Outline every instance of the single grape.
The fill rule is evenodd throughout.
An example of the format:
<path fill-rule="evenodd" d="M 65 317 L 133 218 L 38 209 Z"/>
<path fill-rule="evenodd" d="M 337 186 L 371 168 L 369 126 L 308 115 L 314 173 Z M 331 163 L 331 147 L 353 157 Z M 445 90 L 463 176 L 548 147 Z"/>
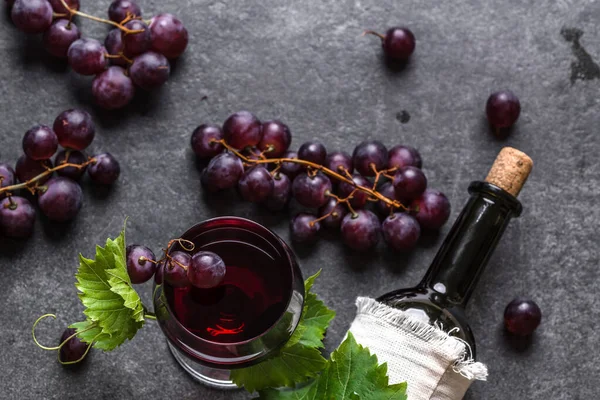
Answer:
<path fill-rule="evenodd" d="M 291 133 L 288 126 L 277 120 L 264 122 L 262 125 L 262 131 L 263 135 L 261 140 L 258 145 L 259 149 L 265 152 L 265 156 L 268 158 L 274 158 L 281 157 L 288 149 L 291 143 L 292 139 Z"/>
<path fill-rule="evenodd" d="M 33 160 L 37 160 L 37 161 L 50 159 L 55 153 L 58 147 L 58 140 L 54 131 L 50 128 L 44 125 L 36 125 L 27 131 L 24 136 L 22 143 L 23 149 L 26 156 Z"/>
<path fill-rule="evenodd" d="M 85 355 L 89 345 L 81 340 L 76 336 L 75 336 L 70 339 L 71 336 L 75 335 L 76 331 L 74 328 L 67 328 L 63 333 L 60 339 L 59 345 L 62 345 L 59 352 L 59 361 L 64 362 L 73 362 L 81 360 Z M 68 342 L 64 343 L 68 338 Z"/>
<path fill-rule="evenodd" d="M 327 155 L 324 165 L 327 168 L 344 176 L 347 176 L 343 172 L 344 170 L 351 174 L 354 170 L 352 158 L 350 155 L 345 152 L 334 152 Z"/>
<path fill-rule="evenodd" d="M 342 221 L 348 212 L 348 209 L 346 205 L 338 202 L 335 198 L 330 198 L 326 204 L 319 210 L 319 217 L 321 218 L 327 215 L 329 215 L 320 222 L 327 228 L 332 229 L 339 229 Z"/>
<path fill-rule="evenodd" d="M 108 54 L 113 55 L 124 55 L 124 46 L 122 38 L 121 30 L 117 28 L 110 30 L 105 39 L 104 45 L 106 49 Z M 125 58 L 122 57 L 118 58 L 110 58 L 109 61 L 112 65 L 116 65 L 126 67 L 129 65 Z"/>
<path fill-rule="evenodd" d="M 158 263 L 156 267 L 156 271 L 154 276 L 155 284 L 159 285 L 163 283 L 164 275 L 164 271 L 166 264 L 166 259 L 164 259 L 159 262 Z"/>
<path fill-rule="evenodd" d="M 15 172 L 13 168 L 9 165 L 5 163 L 0 163 L 0 188 L 11 186 L 15 184 Z M 1 194 L 0 197 L 1 198 L 5 195 Z"/>
<path fill-rule="evenodd" d="M 308 173 L 302 173 L 295 178 L 292 185 L 292 192 L 298 203 L 306 207 L 313 208 L 318 208 L 322 206 L 327 202 L 328 198 L 327 194 L 331 192 L 332 188 L 331 180 L 326 176 L 320 172 L 311 177 Z"/>
<path fill-rule="evenodd" d="M 421 227 L 425 229 L 436 230 L 442 227 L 449 218 L 451 210 L 450 202 L 444 194 L 438 191 L 427 189 L 420 197 L 413 201 L 411 208 L 417 211 L 415 216 Z"/>
<path fill-rule="evenodd" d="M 80 38 L 72 43 L 68 50 L 68 62 L 71 68 L 76 72 L 82 75 L 94 75 L 103 72 L 107 66 L 107 60 L 105 56 L 107 52 L 103 45 L 98 40 L 87 38 Z"/>
<path fill-rule="evenodd" d="M 131 281 L 134 284 L 138 284 L 145 283 L 154 276 L 156 269 L 156 259 L 154 254 L 148 247 L 139 245 L 129 245 L 126 249 L 126 259 L 127 271 Z"/>
<path fill-rule="evenodd" d="M 126 19 L 130 15 L 133 17 L 141 17 L 141 9 L 138 4 L 134 1 L 130 0 L 114 0 L 109 7 L 108 12 L 109 19 L 115 22 L 120 23 Z"/>
<path fill-rule="evenodd" d="M 420 168 L 410 166 L 399 168 L 394 177 L 393 184 L 396 198 L 405 201 L 413 200 L 422 194 L 427 189 L 427 178 Z"/>
<path fill-rule="evenodd" d="M 39 188 L 38 204 L 43 214 L 47 216 L 51 221 L 64 222 L 72 220 L 78 213 L 81 208 L 83 200 L 83 195 L 81 187 L 74 181 L 65 177 L 54 177 Z"/>
<path fill-rule="evenodd" d="M 91 163 L 88 168 L 88 174 L 91 180 L 98 184 L 109 185 L 113 184 L 118 178 L 120 174 L 120 163 L 109 153 L 103 153 L 93 157 L 96 161 Z"/>
<path fill-rule="evenodd" d="M 165 281 L 174 287 L 184 287 L 190 284 L 187 272 L 191 263 L 191 259 L 190 254 L 179 251 L 175 251 L 170 254 L 171 259 L 167 261 L 163 273 Z"/>
<path fill-rule="evenodd" d="M 186 49 L 188 42 L 188 32 L 181 21 L 171 14 L 158 14 L 151 20 L 150 27 L 152 42 L 151 46 L 153 50 L 166 56 L 167 58 L 172 59 L 179 57 Z"/>
<path fill-rule="evenodd" d="M 322 143 L 315 141 L 310 141 L 312 142 L 307 142 L 301 145 L 298 151 L 298 159 L 309 161 L 316 164 L 321 165 L 326 161 L 327 151 L 325 147 Z"/>
<path fill-rule="evenodd" d="M 121 108 L 130 103 L 134 96 L 135 92 L 134 84 L 124 69 L 118 66 L 111 66 L 95 78 L 92 84 L 92 92 L 97 104 L 108 110 Z"/>
<path fill-rule="evenodd" d="M 25 238 L 31 236 L 35 221 L 35 209 L 27 199 L 17 196 L 11 196 L 0 200 L 0 232 L 8 237 L 17 238 Z"/>
<path fill-rule="evenodd" d="M 357 210 L 354 214 L 350 213 L 345 216 L 342 222 L 341 227 L 342 238 L 345 244 L 352 249 L 360 251 L 368 250 L 374 247 L 379 241 L 379 234 L 381 230 L 381 225 L 377 216 L 370 211 L 362 209 L 364 210 Z"/>
<path fill-rule="evenodd" d="M 225 122 L 223 126 L 224 138 L 229 145 L 237 149 L 244 149 L 245 147 L 258 145 L 262 138 L 262 124 L 254 115 L 246 111 L 241 111 L 230 116 Z"/>
<path fill-rule="evenodd" d="M 520 114 L 521 107 L 520 102 L 516 95 L 508 90 L 494 92 L 488 99 L 486 106 L 486 112 L 489 123 L 496 128 L 507 128 L 512 126 L 517 120 Z"/>
<path fill-rule="evenodd" d="M 54 21 L 47 31 L 46 30 L 43 36 L 43 40 L 44 48 L 51 54 L 56 57 L 63 58 L 67 58 L 69 49 L 72 44 L 82 36 L 78 28 L 74 23 L 64 19 L 59 19 Z"/>
<path fill-rule="evenodd" d="M 257 203 L 265 201 L 273 191 L 274 183 L 273 178 L 267 169 L 260 165 L 258 165 L 251 168 L 244 173 L 238 183 L 238 188 L 242 197 L 248 201 Z"/>
<path fill-rule="evenodd" d="M 302 165 L 297 163 L 291 162 L 283 162 L 281 165 L 281 172 L 285 173 L 290 179 L 294 178 L 300 173 L 302 169 Z M 298 159 L 298 154 L 294 151 L 288 151 L 283 154 L 282 158 L 291 159 Z"/>
<path fill-rule="evenodd" d="M 532 300 L 523 298 L 514 298 L 507 306 L 504 312 L 504 321 L 506 329 L 511 333 L 520 336 L 528 336 L 532 334 L 540 324 L 542 316 L 539 306 Z"/>
<path fill-rule="evenodd" d="M 131 20 L 124 25 L 124 27 L 133 31 L 142 31 L 135 33 L 122 32 L 122 41 L 124 46 L 125 52 L 128 56 L 137 56 L 149 50 L 151 46 L 151 36 L 150 31 L 146 23 L 140 20 Z"/>
<path fill-rule="evenodd" d="M 53 129 L 57 136 L 58 142 L 62 147 L 81 151 L 88 147 L 92 142 L 95 136 L 95 126 L 91 116 L 88 112 L 78 109 L 69 109 L 61 113 L 55 120 L 53 125 Z"/>
<path fill-rule="evenodd" d="M 42 33 L 48 29 L 51 26 L 53 18 L 53 12 L 51 4 L 46 0 L 16 0 L 13 5 L 11 12 L 11 17 L 13 22 L 18 29 L 29 34 L 35 34 Z"/>
<path fill-rule="evenodd" d="M 212 159 L 203 173 L 202 183 L 209 191 L 215 191 L 227 189 L 235 187 L 244 172 L 244 168 L 240 159 L 236 156 L 230 153 L 221 153 Z"/>
<path fill-rule="evenodd" d="M 168 80 L 170 73 L 170 65 L 168 59 L 161 54 L 150 51 L 142 54 L 134 59 L 129 68 L 129 74 L 134 84 L 146 90 L 151 90 L 161 86 Z"/>
<path fill-rule="evenodd" d="M 386 243 L 393 249 L 397 251 L 406 251 L 414 248 L 416 245 L 420 236 L 421 230 L 418 221 L 413 217 L 405 213 L 394 213 L 385 219 L 382 225 L 383 236 Z"/>
<path fill-rule="evenodd" d="M 222 283 L 226 274 L 226 266 L 224 261 L 215 253 L 208 251 L 200 251 L 192 256 L 187 273 L 190 283 L 197 288 L 208 289 L 216 287 Z"/>
<path fill-rule="evenodd" d="M 52 167 L 52 163 L 50 160 L 38 161 L 30 159 L 26 155 L 22 155 L 17 161 L 15 168 L 17 178 L 21 182 L 26 182 L 43 173 Z M 39 180 L 38 183 L 44 183 L 50 179 L 51 175 L 51 174 Z"/>
<path fill-rule="evenodd" d="M 397 145 L 390 149 L 388 153 L 389 157 L 388 162 L 388 168 L 400 168 L 408 166 L 413 166 L 418 168 L 422 168 L 422 160 L 420 155 L 418 151 L 414 148 L 409 146 Z"/>
<path fill-rule="evenodd" d="M 320 222 L 316 222 L 317 217 L 311 214 L 307 213 L 299 213 L 291 220 L 290 227 L 291 236 L 293 241 L 301 243 L 314 241 L 316 239 L 318 231 L 320 230 Z"/>
<path fill-rule="evenodd" d="M 355 191 L 356 187 L 348 183 L 344 182 L 340 182 L 337 190 L 339 197 L 346 198 L 352 194 L 353 197 L 350 201 L 351 206 L 354 208 L 363 208 L 367 203 L 369 196 L 366 192 L 360 190 L 356 190 Z M 353 182 L 358 186 L 367 188 L 371 188 L 372 184 L 368 180 L 362 176 L 355 173 L 352 178 Z"/>
<path fill-rule="evenodd" d="M 87 161 L 87 157 L 82 153 L 78 151 L 72 150 L 61 150 L 56 156 L 54 162 L 54 166 L 59 166 L 65 163 L 76 164 L 82 165 Z M 75 181 L 79 181 L 85 172 L 87 168 L 87 166 L 81 168 L 71 167 L 67 167 L 56 171 L 59 176 L 63 176 L 71 179 Z"/>
<path fill-rule="evenodd" d="M 213 142 L 213 140 L 223 140 L 223 133 L 220 127 L 213 125 L 208 125 L 204 124 L 197 127 L 192 134 L 191 141 L 191 145 L 194 152 L 198 157 L 211 158 L 223 152 L 224 148 L 222 144 L 220 143 Z"/>
<path fill-rule="evenodd" d="M 401 61 L 405 61 L 411 56 L 415 49 L 416 45 L 416 40 L 414 35 L 408 28 L 400 27 L 394 27 L 389 29 L 386 33 L 382 43 L 383 49 L 386 56 L 391 59 Z"/>
<path fill-rule="evenodd" d="M 353 163 L 357 172 L 364 176 L 376 176 L 375 169 L 378 171 L 385 170 L 388 162 L 388 152 L 385 146 L 381 142 L 374 140 L 370 141 L 365 141 L 359 144 L 355 149 L 353 153 Z"/>
<path fill-rule="evenodd" d="M 292 183 L 288 176 L 282 173 L 276 173 L 273 179 L 273 189 L 267 199 L 266 204 L 267 208 L 274 211 L 278 211 L 284 209 L 287 205 L 291 197 L 291 189 Z"/>
<path fill-rule="evenodd" d="M 55 13 L 62 14 L 67 14 L 70 12 L 64 6 L 61 0 L 49 0 L 50 3 Z M 78 0 L 65 0 L 65 2 L 71 10 L 79 11 L 80 7 L 80 1 Z"/>

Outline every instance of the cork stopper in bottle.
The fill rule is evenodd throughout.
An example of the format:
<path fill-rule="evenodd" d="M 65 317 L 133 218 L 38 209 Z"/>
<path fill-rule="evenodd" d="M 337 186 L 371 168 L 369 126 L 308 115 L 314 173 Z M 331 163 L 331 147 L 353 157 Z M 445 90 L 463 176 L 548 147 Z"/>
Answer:
<path fill-rule="evenodd" d="M 529 156 L 522 152 L 514 148 L 509 147 L 505 147 L 499 153 L 485 180 L 485 181 L 501 188 L 516 197 L 525 183 L 533 167 L 533 162 Z"/>

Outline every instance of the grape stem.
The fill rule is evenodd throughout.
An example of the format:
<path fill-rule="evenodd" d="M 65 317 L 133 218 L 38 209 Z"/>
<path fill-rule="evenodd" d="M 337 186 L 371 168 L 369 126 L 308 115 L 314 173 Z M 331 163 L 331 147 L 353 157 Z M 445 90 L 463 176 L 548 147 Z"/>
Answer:
<path fill-rule="evenodd" d="M 69 6 L 65 0 L 60 0 L 63 6 L 67 11 L 69 15 L 69 20 L 71 20 L 75 15 L 102 23 L 108 24 L 113 26 L 119 29 L 127 34 L 134 34 L 143 32 L 145 30 L 132 30 L 125 27 L 124 24 L 133 18 L 126 19 L 120 23 L 117 23 L 113 21 L 93 16 L 71 8 Z"/>
<path fill-rule="evenodd" d="M 23 183 L 13 185 L 0 188 L 0 195 L 7 192 L 10 192 L 22 189 L 28 189 L 34 195 L 37 187 L 36 183 L 50 175 L 55 172 L 62 169 L 70 167 L 81 169 L 87 166 L 96 162 L 96 158 L 90 158 L 89 160 L 81 164 L 67 163 L 62 163 L 59 165 L 52 168 L 48 168 L 46 171 Z"/>
<path fill-rule="evenodd" d="M 363 32 L 362 36 L 371 35 L 373 35 L 379 37 L 382 41 L 385 40 L 385 36 L 377 32 L 371 30 L 367 30 Z"/>
<path fill-rule="evenodd" d="M 341 169 L 345 176 L 323 166 L 306 160 L 287 158 L 268 158 L 255 160 L 247 157 L 231 146 L 223 139 L 213 141 L 220 143 L 229 151 L 248 164 L 275 164 L 278 166 L 285 162 L 303 165 L 308 167 L 315 173 L 319 171 L 335 179 L 346 183 L 352 186 L 357 190 L 367 193 L 371 197 L 382 201 L 391 207 L 397 208 L 401 208 L 408 211 L 407 207 L 397 200 L 390 199 L 378 192 L 375 187 L 371 188 L 361 186 L 355 183 L 347 170 Z M 377 176 L 376 180 L 378 181 L 380 175 L 393 171 L 395 169 L 392 169 L 379 172 L 376 172 Z"/>

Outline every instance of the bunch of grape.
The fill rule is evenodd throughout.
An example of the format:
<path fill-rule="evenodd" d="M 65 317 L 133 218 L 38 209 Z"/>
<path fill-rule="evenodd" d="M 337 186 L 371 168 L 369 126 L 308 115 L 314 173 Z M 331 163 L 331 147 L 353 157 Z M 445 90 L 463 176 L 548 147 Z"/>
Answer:
<path fill-rule="evenodd" d="M 29 237 L 32 233 L 35 220 L 35 209 L 28 198 L 14 194 L 20 190 L 25 190 L 36 196 L 40 211 L 51 221 L 65 222 L 73 219 L 78 213 L 82 205 L 83 196 L 81 187 L 78 182 L 86 171 L 90 179 L 97 184 L 109 185 L 115 182 L 120 173 L 120 165 L 110 153 L 104 153 L 88 158 L 83 152 L 92 142 L 95 136 L 95 127 L 90 115 L 82 110 L 71 109 L 61 113 L 54 122 L 53 128 L 43 125 L 36 125 L 27 131 L 23 139 L 24 154 L 19 158 L 14 169 L 6 163 L 0 163 L 0 234 L 15 238 Z M 59 145 L 64 148 L 57 152 Z"/>
<path fill-rule="evenodd" d="M 271 210 L 280 210 L 286 207 L 292 197 L 303 207 L 319 210 L 316 212 L 301 212 L 293 218 L 290 225 L 292 238 L 299 243 L 313 241 L 321 228 L 340 230 L 343 241 L 350 247 L 357 250 L 367 250 L 376 246 L 381 235 L 390 247 L 399 251 L 413 249 L 421 234 L 421 229 L 438 230 L 447 220 L 450 214 L 450 204 L 444 193 L 428 189 L 420 155 L 413 147 L 399 145 L 388 150 L 380 141 L 365 141 L 356 146 L 352 156 L 342 151 L 328 153 L 324 145 L 318 142 L 305 142 L 297 152 L 289 150 L 292 138 L 289 127 L 278 120 L 262 122 L 249 112 L 243 111 L 230 116 L 221 127 L 214 125 L 201 125 L 192 133 L 191 144 L 196 156 L 210 160 L 201 177 L 202 184 L 208 191 L 218 191 L 236 187 L 244 200 L 263 204 Z"/>
<path fill-rule="evenodd" d="M 121 108 L 129 104 L 134 96 L 136 86 L 145 90 L 152 90 L 164 84 L 170 76 L 170 60 L 179 57 L 186 49 L 188 42 L 188 32 L 180 20 L 170 14 L 159 14 L 146 21 L 142 20 L 140 7 L 132 0 L 114 0 L 108 10 L 109 20 L 92 17 L 79 11 L 80 5 L 79 0 L 7 0 L 8 6 L 12 6 L 11 15 L 14 24 L 22 31 L 29 34 L 43 34 L 43 43 L 47 51 L 54 56 L 67 59 L 70 66 L 74 71 L 82 75 L 95 75 L 92 85 L 93 96 L 98 105 L 107 109 Z M 81 32 L 72 20 L 75 15 L 107 23 L 115 27 L 106 37 L 104 45 L 95 39 L 81 37 Z"/>

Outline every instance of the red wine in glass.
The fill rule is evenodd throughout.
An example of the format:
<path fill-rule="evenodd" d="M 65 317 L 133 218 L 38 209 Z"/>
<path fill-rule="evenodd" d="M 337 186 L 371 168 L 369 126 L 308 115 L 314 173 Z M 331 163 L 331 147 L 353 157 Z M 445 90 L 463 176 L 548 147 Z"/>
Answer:
<path fill-rule="evenodd" d="M 154 300 L 158 321 L 167 338 L 170 349 L 177 360 L 195 379 L 214 387 L 225 388 L 236 387 L 229 379 L 229 369 L 243 368 L 260 362 L 288 341 L 300 320 L 305 294 L 303 280 L 294 255 L 287 245 L 276 235 L 266 228 L 254 222 L 236 217 L 221 217 L 198 224 L 180 237 L 195 244 L 191 255 L 199 251 L 210 251 L 219 255 L 227 266 L 226 276 L 222 283 L 215 288 L 203 289 L 191 286 L 183 287 L 174 287 L 165 282 L 155 287 Z M 179 245 L 174 245 L 170 251 L 186 251 Z"/>

